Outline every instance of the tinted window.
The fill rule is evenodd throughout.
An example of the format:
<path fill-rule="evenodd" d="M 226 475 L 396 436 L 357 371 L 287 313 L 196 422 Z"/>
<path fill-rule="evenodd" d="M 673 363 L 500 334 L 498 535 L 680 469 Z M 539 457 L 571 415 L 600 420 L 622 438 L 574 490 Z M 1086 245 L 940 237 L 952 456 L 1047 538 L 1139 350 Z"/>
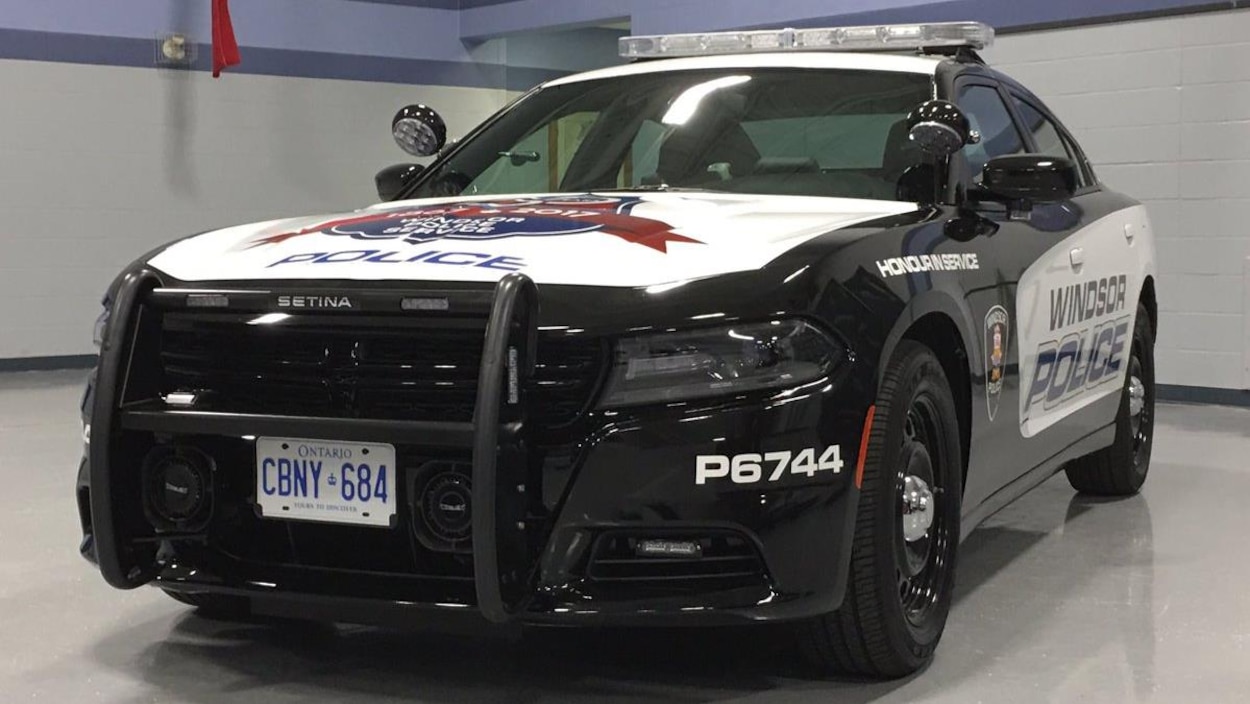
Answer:
<path fill-rule="evenodd" d="M 1081 156 L 1064 137 L 1055 123 L 1032 105 L 1014 96 L 1013 100 L 1026 129 L 1030 131 L 1037 146 L 1037 154 L 1048 156 L 1068 157 L 1077 167 L 1078 187 L 1083 188 L 1088 185 Z"/>
<path fill-rule="evenodd" d="M 557 85 L 537 91 L 515 105 L 433 171 L 412 196 L 533 194 L 622 189 L 687 188 L 739 193 L 897 199 L 901 175 L 924 160 L 908 139 L 904 116 L 934 94 L 932 76 L 897 72 L 773 69 L 728 69 L 715 71 L 671 71 Z"/>
<path fill-rule="evenodd" d="M 1056 126 L 1040 112 L 1027 103 L 1016 99 L 1015 104 L 1026 129 L 1030 131 L 1037 146 L 1036 154 L 1050 156 L 1061 156 L 1073 159 Z"/>
<path fill-rule="evenodd" d="M 994 158 L 1025 153 L 1025 145 L 1004 102 L 996 89 L 988 86 L 972 85 L 963 88 L 960 92 L 959 104 L 968 116 L 973 129 L 981 135 L 979 143 L 967 145 L 964 150 L 974 181 L 980 182 L 984 168 L 989 161 Z"/>
<path fill-rule="evenodd" d="M 1067 146 L 1069 153 L 1073 154 L 1080 169 L 1080 177 L 1082 186 L 1088 186 L 1097 184 L 1097 178 L 1094 169 L 1087 156 L 1080 147 L 1070 136 L 1064 135 L 1064 141 Z"/>

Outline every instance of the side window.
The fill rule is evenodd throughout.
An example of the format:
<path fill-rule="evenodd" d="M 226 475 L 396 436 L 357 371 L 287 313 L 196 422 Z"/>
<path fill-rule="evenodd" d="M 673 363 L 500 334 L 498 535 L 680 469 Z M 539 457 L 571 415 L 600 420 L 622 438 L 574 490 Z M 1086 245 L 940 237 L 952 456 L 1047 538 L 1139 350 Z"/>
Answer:
<path fill-rule="evenodd" d="M 1080 166 L 1082 183 L 1088 186 L 1097 184 L 1098 180 L 1092 164 L 1086 154 L 1078 144 L 1069 135 L 1064 135 L 1064 140 L 1069 152 L 1075 155 L 1078 165 Z"/>
<path fill-rule="evenodd" d="M 1069 158 L 1077 166 L 1078 178 L 1078 187 L 1083 188 L 1088 187 L 1088 181 L 1085 175 L 1081 157 L 1064 138 L 1055 124 L 1032 105 L 1013 96 L 1014 103 L 1026 129 L 1031 132 L 1037 147 L 1037 154 L 1048 156 L 1061 156 Z"/>
<path fill-rule="evenodd" d="M 980 85 L 968 85 L 959 91 L 959 104 L 969 118 L 972 128 L 981 135 L 981 141 L 964 147 L 964 153 L 968 162 L 973 181 L 980 182 L 984 168 L 991 159 L 1025 153 L 1025 144 L 1009 112 L 998 91 L 992 87 Z"/>

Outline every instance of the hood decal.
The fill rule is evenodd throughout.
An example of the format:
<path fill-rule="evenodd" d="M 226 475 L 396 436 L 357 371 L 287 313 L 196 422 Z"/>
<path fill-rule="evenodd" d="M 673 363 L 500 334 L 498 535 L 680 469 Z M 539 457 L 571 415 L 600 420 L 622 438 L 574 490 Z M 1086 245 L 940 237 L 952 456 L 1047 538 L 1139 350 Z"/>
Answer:
<path fill-rule="evenodd" d="M 601 232 L 666 254 L 670 242 L 702 244 L 699 240 L 672 232 L 672 226 L 662 221 L 631 215 L 633 208 L 644 201 L 640 198 L 614 198 L 587 196 L 504 200 L 495 202 L 429 205 L 333 220 L 293 232 L 281 233 L 260 238 L 248 247 L 278 244 L 297 237 L 314 234 L 349 237 L 359 240 L 398 240 L 408 244 L 420 244 L 442 239 L 475 241 L 519 237 L 556 236 Z"/>
<path fill-rule="evenodd" d="M 759 269 L 786 252 L 820 235 L 891 215 L 917 211 L 914 204 L 869 200 L 692 192 L 661 192 L 640 194 L 545 194 L 512 197 L 458 198 L 387 203 L 351 213 L 292 219 L 240 226 L 209 233 L 176 243 L 151 259 L 149 265 L 185 282 L 303 280 L 494 282 L 510 271 L 522 271 L 537 283 L 621 287 L 647 287 Z"/>

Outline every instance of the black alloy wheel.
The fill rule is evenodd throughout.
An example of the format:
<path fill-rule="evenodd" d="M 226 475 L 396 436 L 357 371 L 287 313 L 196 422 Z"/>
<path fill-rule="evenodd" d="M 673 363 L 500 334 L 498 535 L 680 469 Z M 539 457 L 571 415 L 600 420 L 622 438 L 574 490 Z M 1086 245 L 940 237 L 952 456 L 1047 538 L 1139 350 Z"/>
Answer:
<path fill-rule="evenodd" d="M 1149 314 L 1144 305 L 1138 304 L 1129 358 L 1115 423 L 1115 439 L 1113 445 L 1070 462 L 1064 469 L 1072 487 L 1083 493 L 1101 496 L 1129 496 L 1139 492 L 1148 475 L 1154 436 L 1155 405 L 1154 332 Z"/>
<path fill-rule="evenodd" d="M 957 535 L 952 536 L 945 515 L 937 511 L 938 491 L 945 492 L 947 488 L 937 483 L 933 466 L 933 456 L 941 452 L 938 439 L 939 429 L 936 405 L 931 398 L 923 396 L 914 400 L 907 417 L 898 476 L 898 513 L 902 525 L 896 540 L 896 569 L 901 605 L 910 625 L 919 628 L 924 627 L 937 607 L 948 572 L 952 566 L 945 558 L 950 542 L 959 540 Z"/>

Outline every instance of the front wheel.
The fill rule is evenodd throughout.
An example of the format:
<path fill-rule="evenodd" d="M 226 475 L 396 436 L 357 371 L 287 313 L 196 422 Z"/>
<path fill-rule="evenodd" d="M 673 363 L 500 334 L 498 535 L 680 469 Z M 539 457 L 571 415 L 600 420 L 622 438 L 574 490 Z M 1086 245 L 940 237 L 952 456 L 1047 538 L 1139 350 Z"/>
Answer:
<path fill-rule="evenodd" d="M 864 469 L 846 595 L 838 611 L 801 624 L 800 648 L 822 669 L 875 677 L 900 677 L 914 672 L 929 662 L 942 635 L 950 608 L 954 582 L 962 486 L 962 455 L 955 402 L 946 376 L 933 350 L 917 342 L 903 341 L 890 363 L 879 391 Z"/>

